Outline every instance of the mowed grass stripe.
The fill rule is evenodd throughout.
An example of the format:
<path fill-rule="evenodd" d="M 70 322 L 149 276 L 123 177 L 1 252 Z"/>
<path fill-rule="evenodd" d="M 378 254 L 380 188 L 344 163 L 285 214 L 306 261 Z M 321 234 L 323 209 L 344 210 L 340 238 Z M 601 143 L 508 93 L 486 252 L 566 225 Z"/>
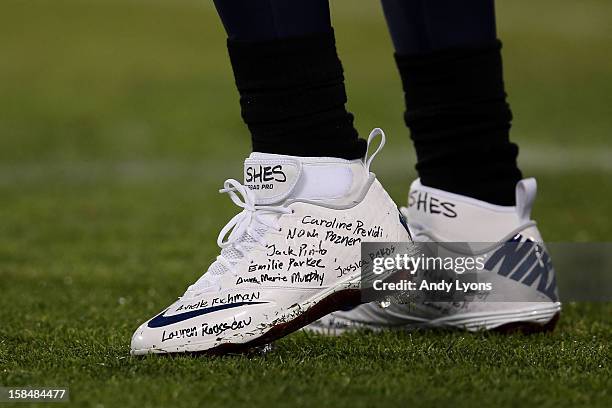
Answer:
<path fill-rule="evenodd" d="M 242 157 L 234 157 L 225 159 L 208 159 L 204 161 L 169 159 L 127 160 L 120 161 L 102 160 L 78 161 L 58 161 L 0 164 L 0 185 L 8 187 L 14 184 L 61 181 L 82 183 L 93 182 L 111 178 L 123 182 L 145 182 L 183 179 L 187 178 L 192 181 L 221 182 L 230 176 L 240 180 L 242 171 Z M 538 172 L 543 172 L 549 175 L 557 173 L 561 174 L 578 171 L 606 173 L 612 173 L 612 149 L 605 147 L 598 148 L 590 147 L 568 149 L 540 146 L 523 146 L 519 158 L 519 165 L 536 177 Z M 373 164 L 372 170 L 391 176 L 394 172 L 416 176 L 413 166 L 416 161 L 414 155 L 401 154 L 393 151 L 384 151 Z"/>

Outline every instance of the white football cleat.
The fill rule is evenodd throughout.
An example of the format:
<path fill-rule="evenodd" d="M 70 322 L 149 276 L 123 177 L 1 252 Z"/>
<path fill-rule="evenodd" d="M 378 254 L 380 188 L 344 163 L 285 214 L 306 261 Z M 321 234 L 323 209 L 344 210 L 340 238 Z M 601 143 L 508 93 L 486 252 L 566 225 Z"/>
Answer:
<path fill-rule="evenodd" d="M 244 185 L 235 180 L 227 180 L 221 192 L 228 193 L 233 202 L 243 209 L 221 231 L 218 238 L 221 253 L 203 276 L 186 290 L 183 296 L 160 313 L 141 325 L 134 334 L 131 343 L 131 354 L 196 352 L 225 353 L 263 345 L 290 333 L 333 311 L 360 303 L 360 243 L 366 241 L 410 241 L 409 235 L 396 206 L 369 168 L 372 160 L 384 144 L 384 133 L 378 128 L 369 135 L 368 144 L 379 134 L 383 140 L 369 159 L 350 161 L 336 158 L 288 156 L 253 152 L 244 162 Z"/>
<path fill-rule="evenodd" d="M 464 254 L 455 243 L 490 243 L 483 252 L 487 260 L 483 271 L 495 289 L 485 301 L 477 300 L 457 302 L 426 302 L 409 304 L 385 303 L 386 307 L 376 302 L 365 304 L 348 311 L 333 313 L 308 326 L 306 330 L 333 335 L 358 329 L 378 330 L 391 328 L 400 329 L 425 328 L 457 328 L 471 331 L 484 330 L 511 331 L 518 330 L 526 332 L 553 330 L 560 313 L 561 305 L 558 299 L 555 273 L 536 224 L 530 217 L 531 209 L 537 190 L 535 178 L 521 180 L 516 187 L 516 206 L 497 206 L 475 199 L 422 185 L 418 179 L 412 183 L 408 201 L 408 207 L 400 209 L 406 217 L 415 242 L 435 242 L 457 256 Z"/>

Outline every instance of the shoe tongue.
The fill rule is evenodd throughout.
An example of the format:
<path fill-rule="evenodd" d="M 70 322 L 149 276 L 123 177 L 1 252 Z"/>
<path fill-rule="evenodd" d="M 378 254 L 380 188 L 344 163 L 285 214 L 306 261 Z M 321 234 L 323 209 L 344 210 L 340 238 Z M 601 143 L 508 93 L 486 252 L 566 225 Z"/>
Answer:
<path fill-rule="evenodd" d="M 245 160 L 244 167 L 244 185 L 250 189 L 255 198 L 255 204 L 266 205 L 282 202 L 291 196 L 296 186 L 302 171 L 302 165 L 300 161 L 286 156 L 253 153 L 250 157 Z"/>

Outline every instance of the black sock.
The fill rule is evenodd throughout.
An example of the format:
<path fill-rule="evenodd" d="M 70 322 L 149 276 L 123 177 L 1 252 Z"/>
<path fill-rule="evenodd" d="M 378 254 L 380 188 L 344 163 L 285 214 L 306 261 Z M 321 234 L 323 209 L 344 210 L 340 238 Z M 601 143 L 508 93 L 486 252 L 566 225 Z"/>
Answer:
<path fill-rule="evenodd" d="M 512 115 L 506 100 L 503 81 L 501 55 L 501 43 L 498 41 L 491 45 L 477 48 L 455 48 L 422 55 L 396 56 L 405 94 L 406 107 L 405 120 L 411 132 L 418 159 L 417 168 L 422 184 L 496 204 L 506 206 L 515 204 L 515 185 L 522 177 L 516 162 L 518 147 L 509 140 Z"/>
<path fill-rule="evenodd" d="M 330 33 L 260 42 L 244 42 L 228 40 L 228 49 L 239 93 L 243 119 L 250 129 L 254 151 L 260 152 L 301 156 L 323 156 L 350 159 L 360 158 L 365 154 L 366 144 L 358 135 L 353 125 L 353 116 L 345 108 L 346 96 L 342 66 L 336 52 L 334 34 Z"/>

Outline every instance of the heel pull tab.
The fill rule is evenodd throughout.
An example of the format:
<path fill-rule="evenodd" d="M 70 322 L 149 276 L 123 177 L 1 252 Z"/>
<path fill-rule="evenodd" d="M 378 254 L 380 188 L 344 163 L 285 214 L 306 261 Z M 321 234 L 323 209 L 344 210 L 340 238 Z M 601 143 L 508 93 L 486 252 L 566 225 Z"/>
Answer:
<path fill-rule="evenodd" d="M 537 183 L 535 178 L 528 178 L 522 180 L 517 183 L 515 193 L 517 215 L 521 224 L 530 221 L 532 208 L 537 192 Z"/>
<path fill-rule="evenodd" d="M 376 155 L 380 152 L 385 144 L 386 140 L 385 134 L 383 130 L 379 128 L 375 128 L 370 132 L 367 142 L 367 149 L 364 158 L 366 169 L 369 173 L 371 164 Z M 376 150 L 372 153 L 370 157 L 368 157 L 369 148 L 374 139 L 379 135 L 381 136 L 381 141 Z"/>

